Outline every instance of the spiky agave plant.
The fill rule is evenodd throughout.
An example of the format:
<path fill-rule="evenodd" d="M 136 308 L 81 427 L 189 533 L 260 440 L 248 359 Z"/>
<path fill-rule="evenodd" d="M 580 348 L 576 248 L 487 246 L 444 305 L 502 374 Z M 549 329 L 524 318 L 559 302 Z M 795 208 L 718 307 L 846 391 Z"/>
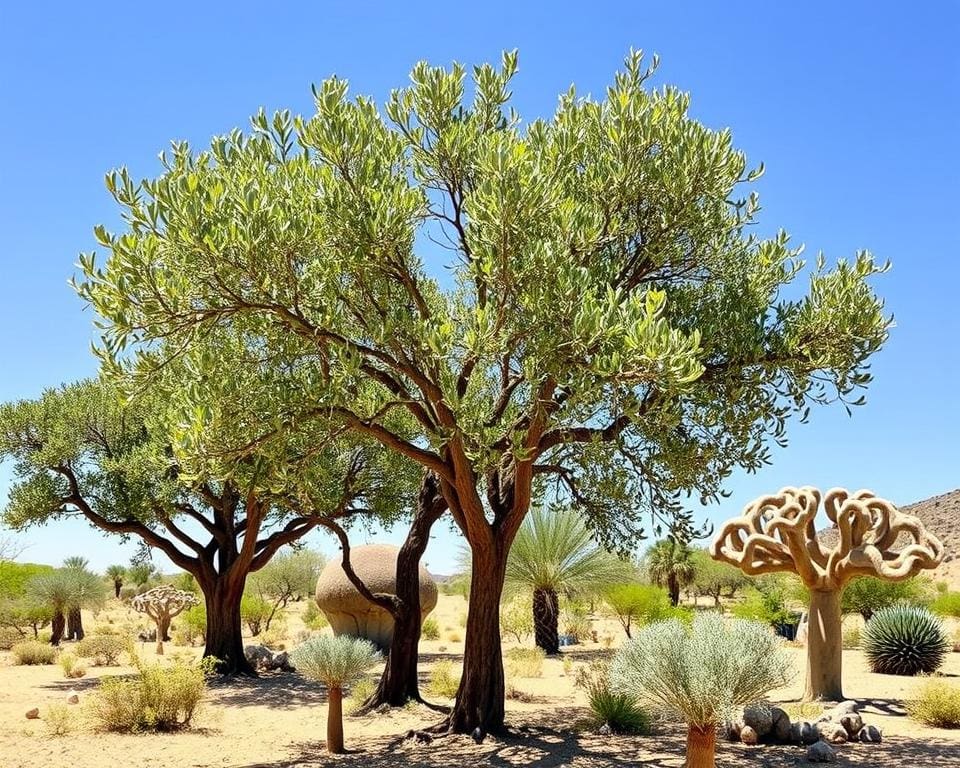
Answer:
<path fill-rule="evenodd" d="M 644 628 L 618 651 L 611 664 L 610 677 L 612 689 L 633 693 L 648 706 L 683 718 L 688 727 L 686 765 L 690 768 L 714 768 L 716 726 L 726 720 L 735 708 L 758 700 L 770 691 L 787 683 L 794 670 L 779 641 L 762 623 L 740 619 L 726 621 L 718 613 L 698 615 L 689 627 L 677 619 L 655 623 Z"/>
<path fill-rule="evenodd" d="M 862 634 L 861 644 L 872 671 L 883 674 L 905 675 L 928 674 L 938 669 L 952 646 L 940 620 L 926 608 L 907 604 L 896 604 L 877 611 L 866 625 Z"/>
<path fill-rule="evenodd" d="M 369 641 L 343 636 L 337 637 L 322 636 L 311 639 L 294 649 L 290 658 L 297 671 L 307 677 L 324 683 L 328 690 L 327 748 L 330 753 L 340 753 L 344 752 L 342 713 L 343 688 L 353 682 L 364 672 L 380 660 L 379 652 Z"/>

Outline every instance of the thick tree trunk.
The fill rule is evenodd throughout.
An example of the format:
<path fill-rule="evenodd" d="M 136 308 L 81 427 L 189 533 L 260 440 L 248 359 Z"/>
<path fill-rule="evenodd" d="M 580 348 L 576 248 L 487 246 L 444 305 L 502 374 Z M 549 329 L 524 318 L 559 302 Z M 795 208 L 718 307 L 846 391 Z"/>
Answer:
<path fill-rule="evenodd" d="M 158 623 L 158 639 L 166 642 L 170 641 L 169 631 L 171 623 L 171 617 L 162 617 Z"/>
<path fill-rule="evenodd" d="M 842 634 L 841 629 L 840 590 L 820 591 L 812 589 L 808 623 L 806 681 L 804 701 L 816 700 L 839 701 L 843 700 L 842 684 Z"/>
<path fill-rule="evenodd" d="M 201 583 L 206 609 L 206 632 L 204 657 L 212 656 L 218 660 L 217 671 L 224 674 L 254 674 L 254 670 L 245 657 L 243 645 L 240 606 L 243 590 L 243 580 L 231 582 L 224 578 L 219 578 L 210 583 Z"/>
<path fill-rule="evenodd" d="M 338 687 L 328 688 L 328 709 L 326 742 L 328 753 L 340 754 L 344 752 L 344 746 L 342 712 L 342 689 Z"/>
<path fill-rule="evenodd" d="M 508 548 L 495 539 L 491 546 L 473 548 L 470 602 L 466 628 L 462 678 L 454 706 L 446 725 L 451 732 L 471 733 L 477 728 L 482 734 L 503 732 L 504 728 L 504 702 L 505 690 L 501 646 L 499 607 L 503 589 Z"/>
<path fill-rule="evenodd" d="M 716 730 L 714 726 L 710 725 L 705 727 L 688 726 L 685 768 L 715 768 L 715 752 Z"/>
<path fill-rule="evenodd" d="M 63 638 L 66 624 L 66 620 L 62 611 L 56 611 L 52 617 L 51 630 L 51 645 L 58 646 Z"/>
<path fill-rule="evenodd" d="M 85 635 L 82 624 L 82 617 L 80 608 L 76 607 L 69 610 L 67 617 L 67 639 L 77 641 L 82 640 Z"/>
<path fill-rule="evenodd" d="M 428 543 L 432 526 L 446 510 L 446 503 L 440 493 L 436 478 L 431 473 L 425 477 L 420 490 L 417 509 L 405 540 L 398 553 L 396 576 L 396 597 L 393 635 L 384 670 L 376 690 L 359 710 L 368 711 L 384 704 L 401 707 L 410 700 L 422 701 L 419 690 L 418 667 L 418 649 L 422 622 L 420 598 L 419 565 Z"/>
<path fill-rule="evenodd" d="M 558 622 L 559 616 L 559 601 L 555 590 L 538 588 L 533 592 L 533 614 L 535 633 L 535 643 L 549 655 L 559 654 Z"/>

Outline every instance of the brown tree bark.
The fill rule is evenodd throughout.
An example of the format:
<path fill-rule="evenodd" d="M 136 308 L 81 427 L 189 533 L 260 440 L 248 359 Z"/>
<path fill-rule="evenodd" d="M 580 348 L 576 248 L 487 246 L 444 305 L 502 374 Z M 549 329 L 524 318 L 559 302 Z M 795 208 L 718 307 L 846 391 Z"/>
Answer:
<path fill-rule="evenodd" d="M 330 687 L 328 691 L 328 710 L 326 743 L 328 753 L 340 754 L 344 752 L 344 745 L 342 711 L 342 689 L 338 687 Z"/>
<path fill-rule="evenodd" d="M 122 581 L 114 580 L 115 596 L 116 599 L 120 599 L 122 585 Z"/>
<path fill-rule="evenodd" d="M 679 603 L 680 599 L 680 585 L 679 580 L 675 573 L 671 572 L 668 576 L 667 582 L 668 586 L 669 598 L 672 606 L 676 607 Z"/>
<path fill-rule="evenodd" d="M 58 646 L 63 638 L 66 625 L 66 619 L 62 611 L 56 611 L 52 617 L 51 628 L 51 637 L 50 644 L 53 646 Z"/>
<path fill-rule="evenodd" d="M 220 577 L 212 580 L 197 578 L 204 596 L 206 612 L 206 631 L 204 657 L 213 657 L 218 660 L 216 670 L 223 674 L 255 674 L 244 653 L 240 607 L 245 579 L 231 579 Z"/>
<path fill-rule="evenodd" d="M 715 768 L 715 754 L 716 728 L 712 725 L 701 727 L 688 725 L 685 768 Z"/>
<path fill-rule="evenodd" d="M 83 639 L 85 634 L 83 628 L 81 611 L 79 607 L 72 607 L 67 614 L 67 625 L 66 636 L 68 640 L 78 641 Z"/>
<path fill-rule="evenodd" d="M 535 644 L 542 649 L 549 655 L 559 654 L 559 637 L 558 632 L 559 602 L 556 590 L 536 588 L 533 594 L 533 612 L 535 635 Z"/>
<path fill-rule="evenodd" d="M 840 590 L 811 590 L 811 597 L 808 624 L 806 682 L 804 700 L 842 701 L 842 642 L 840 596 Z"/>

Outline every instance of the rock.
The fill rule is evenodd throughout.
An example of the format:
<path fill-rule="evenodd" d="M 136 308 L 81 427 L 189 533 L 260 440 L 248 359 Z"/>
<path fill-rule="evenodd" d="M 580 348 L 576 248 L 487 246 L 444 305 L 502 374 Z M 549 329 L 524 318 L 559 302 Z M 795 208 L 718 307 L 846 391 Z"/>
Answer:
<path fill-rule="evenodd" d="M 745 707 L 743 713 L 743 723 L 755 731 L 758 737 L 763 737 L 768 735 L 771 731 L 773 727 L 773 709 L 766 703 L 758 702 Z"/>
<path fill-rule="evenodd" d="M 40 709 L 35 707 L 27 711 L 25 714 L 26 719 L 39 719 Z"/>
<path fill-rule="evenodd" d="M 854 738 L 858 735 L 864 724 L 861 716 L 855 712 L 843 714 L 839 719 L 840 724 L 845 728 L 849 737 Z"/>
<path fill-rule="evenodd" d="M 836 762 L 837 759 L 835 750 L 830 745 L 823 741 L 818 741 L 808 747 L 806 754 L 806 759 L 811 762 Z"/>
<path fill-rule="evenodd" d="M 882 731 L 874 725 L 865 725 L 860 731 L 858 735 L 859 741 L 865 743 L 880 743 L 882 740 Z"/>
<path fill-rule="evenodd" d="M 809 722 L 805 721 L 800 723 L 800 743 L 803 744 L 808 745 L 816 743 L 819 739 L 819 732 L 816 726 Z"/>
<path fill-rule="evenodd" d="M 282 651 L 274 656 L 272 662 L 272 668 L 280 671 L 289 672 L 295 671 L 295 668 L 290 664 L 288 654 L 286 651 Z"/>
<path fill-rule="evenodd" d="M 753 727 L 746 725 L 741 729 L 740 736 L 742 743 L 750 745 L 756 745 L 759 740 L 759 736 L 757 732 Z"/>
<path fill-rule="evenodd" d="M 482 743 L 485 738 L 485 732 L 478 726 L 473 730 L 471 734 L 471 738 L 478 744 Z"/>
<path fill-rule="evenodd" d="M 740 734 L 745 724 L 740 720 L 733 720 L 725 722 L 725 736 L 728 741 L 736 742 L 740 742 Z"/>
<path fill-rule="evenodd" d="M 79 703 L 79 695 L 75 691 L 71 691 L 67 696 L 66 703 L 71 705 Z"/>
<path fill-rule="evenodd" d="M 802 723 L 798 721 L 792 723 L 790 727 L 790 733 L 789 738 L 791 743 L 798 744 L 802 743 L 801 731 Z"/>
<path fill-rule="evenodd" d="M 834 720 L 840 715 L 848 713 L 855 713 L 859 711 L 859 706 L 857 702 L 853 700 L 845 700 L 832 708 L 832 712 L 834 713 Z"/>
<path fill-rule="evenodd" d="M 775 707 L 771 710 L 773 722 L 772 733 L 774 738 L 780 743 L 788 743 L 791 739 L 791 724 L 789 716 L 786 711 L 778 707 Z"/>
<path fill-rule="evenodd" d="M 248 662 L 258 671 L 267 671 L 273 669 L 274 657 L 272 651 L 264 646 L 260 645 L 245 646 L 244 653 Z"/>
<path fill-rule="evenodd" d="M 829 721 L 817 724 L 817 729 L 822 740 L 831 744 L 838 744 L 845 743 L 848 739 L 848 735 L 846 730 L 841 724 Z"/>
<path fill-rule="evenodd" d="M 609 723 L 603 723 L 598 730 L 598 734 L 603 736 L 607 736 L 611 735 L 612 731 L 611 727 L 610 727 Z"/>

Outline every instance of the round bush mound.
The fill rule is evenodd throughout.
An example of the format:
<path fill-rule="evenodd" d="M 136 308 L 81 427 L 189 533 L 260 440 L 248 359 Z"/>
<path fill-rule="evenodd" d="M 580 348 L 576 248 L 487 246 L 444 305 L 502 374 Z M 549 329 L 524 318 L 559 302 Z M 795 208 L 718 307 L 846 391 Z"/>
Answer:
<path fill-rule="evenodd" d="M 367 601 L 346 577 L 340 559 L 329 561 L 319 576 L 316 591 L 316 603 L 328 620 L 335 635 L 345 635 L 368 640 L 382 650 L 389 648 L 393 632 L 393 618 L 387 611 Z M 350 562 L 357 575 L 372 592 L 396 594 L 396 564 L 399 550 L 395 546 L 374 544 L 351 549 Z M 422 564 L 419 569 L 421 616 L 425 618 L 436 605 L 438 592 L 436 583 Z"/>
<path fill-rule="evenodd" d="M 861 645 L 873 672 L 884 674 L 905 675 L 930 674 L 940 667 L 951 646 L 941 621 L 927 609 L 917 606 L 898 604 L 879 610 L 865 626 L 862 634 Z"/>

